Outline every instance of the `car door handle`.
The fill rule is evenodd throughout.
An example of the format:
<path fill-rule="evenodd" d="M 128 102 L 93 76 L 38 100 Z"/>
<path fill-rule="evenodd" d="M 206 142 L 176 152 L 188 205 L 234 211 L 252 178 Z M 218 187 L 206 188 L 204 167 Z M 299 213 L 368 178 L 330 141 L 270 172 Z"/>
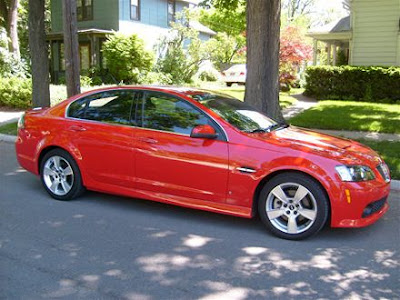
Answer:
<path fill-rule="evenodd" d="M 150 144 L 155 144 L 159 142 L 155 139 L 147 137 L 141 137 L 140 136 L 139 141 Z"/>
<path fill-rule="evenodd" d="M 86 128 L 82 126 L 76 125 L 71 125 L 73 126 L 69 127 L 69 130 L 72 131 L 79 132 L 86 131 Z"/>

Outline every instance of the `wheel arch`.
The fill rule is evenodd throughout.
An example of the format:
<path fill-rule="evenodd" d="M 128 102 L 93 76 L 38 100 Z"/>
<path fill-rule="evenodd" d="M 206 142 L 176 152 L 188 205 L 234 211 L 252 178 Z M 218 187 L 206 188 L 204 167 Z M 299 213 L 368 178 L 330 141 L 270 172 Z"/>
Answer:
<path fill-rule="evenodd" d="M 60 149 L 66 152 L 78 163 L 75 156 L 67 149 L 58 145 L 48 145 L 41 150 L 39 154 L 37 163 L 38 173 L 40 176 L 40 167 L 43 159 L 45 155 L 51 151 L 56 149 Z"/>
<path fill-rule="evenodd" d="M 328 200 L 328 208 L 329 210 L 328 215 L 327 224 L 330 224 L 331 214 L 331 202 L 329 194 L 326 188 L 317 178 L 313 176 L 308 173 L 301 170 L 291 169 L 280 169 L 282 170 L 277 170 L 266 175 L 258 184 L 256 188 L 253 196 L 252 211 L 252 217 L 258 215 L 258 206 L 259 196 L 262 189 L 267 182 L 278 175 L 285 173 L 295 173 L 303 175 L 309 178 L 319 185 L 324 193 Z"/>

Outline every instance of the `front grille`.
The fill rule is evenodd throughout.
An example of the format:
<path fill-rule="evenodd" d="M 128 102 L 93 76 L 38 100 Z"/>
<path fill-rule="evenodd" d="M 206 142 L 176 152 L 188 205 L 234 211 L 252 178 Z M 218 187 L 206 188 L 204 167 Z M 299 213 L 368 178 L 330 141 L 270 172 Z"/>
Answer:
<path fill-rule="evenodd" d="M 385 204 L 387 200 L 387 197 L 384 197 L 384 198 L 374 202 L 370 203 L 364 210 L 362 216 L 362 218 L 364 218 L 368 217 L 373 214 L 381 210 Z"/>
<path fill-rule="evenodd" d="M 377 167 L 377 169 L 380 174 L 385 181 L 388 182 L 390 181 L 390 177 L 388 169 L 386 165 L 384 166 L 383 164 L 379 164 Z"/>

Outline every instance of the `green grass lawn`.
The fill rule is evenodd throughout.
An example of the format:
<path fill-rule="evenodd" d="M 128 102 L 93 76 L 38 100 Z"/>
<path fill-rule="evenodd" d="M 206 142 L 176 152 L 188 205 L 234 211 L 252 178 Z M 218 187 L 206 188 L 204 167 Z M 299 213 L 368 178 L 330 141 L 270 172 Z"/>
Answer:
<path fill-rule="evenodd" d="M 7 125 L 0 126 L 0 134 L 15 135 L 17 134 L 17 122 L 12 122 L 14 123 L 5 124 Z"/>
<path fill-rule="evenodd" d="M 368 146 L 373 149 L 380 154 L 390 168 L 392 178 L 395 179 L 400 180 L 400 142 L 381 141 L 377 141 L 362 139 L 364 140 L 359 140 L 359 142 Z"/>
<path fill-rule="evenodd" d="M 320 101 L 318 105 L 292 118 L 289 122 L 293 125 L 310 128 L 339 130 L 362 131 L 385 133 L 400 133 L 400 104 L 380 104 L 364 102 L 338 101 Z"/>
<path fill-rule="evenodd" d="M 297 100 L 293 97 L 291 95 L 303 92 L 305 90 L 297 90 L 293 91 L 293 90 L 290 92 L 281 92 L 280 95 L 280 100 L 281 108 L 283 109 L 290 106 L 294 104 Z M 237 88 L 228 88 L 215 90 L 218 92 L 224 93 L 234 97 L 240 100 L 244 100 L 245 87 L 239 87 Z"/>

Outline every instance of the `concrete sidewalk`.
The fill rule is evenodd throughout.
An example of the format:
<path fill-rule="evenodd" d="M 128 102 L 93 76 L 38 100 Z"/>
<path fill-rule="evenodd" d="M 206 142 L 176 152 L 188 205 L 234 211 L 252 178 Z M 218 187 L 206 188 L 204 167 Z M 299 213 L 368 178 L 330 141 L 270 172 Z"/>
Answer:
<path fill-rule="evenodd" d="M 302 94 L 295 94 L 297 95 L 292 95 L 293 98 L 297 99 L 297 102 L 293 105 L 282 110 L 283 117 L 287 120 L 294 117 L 302 112 L 311 108 L 317 105 L 318 101 L 312 98 L 307 97 Z"/>
<path fill-rule="evenodd" d="M 6 124 L 18 121 L 18 120 L 23 113 L 25 111 L 0 111 L 0 126 L 2 125 L 6 125 Z"/>

